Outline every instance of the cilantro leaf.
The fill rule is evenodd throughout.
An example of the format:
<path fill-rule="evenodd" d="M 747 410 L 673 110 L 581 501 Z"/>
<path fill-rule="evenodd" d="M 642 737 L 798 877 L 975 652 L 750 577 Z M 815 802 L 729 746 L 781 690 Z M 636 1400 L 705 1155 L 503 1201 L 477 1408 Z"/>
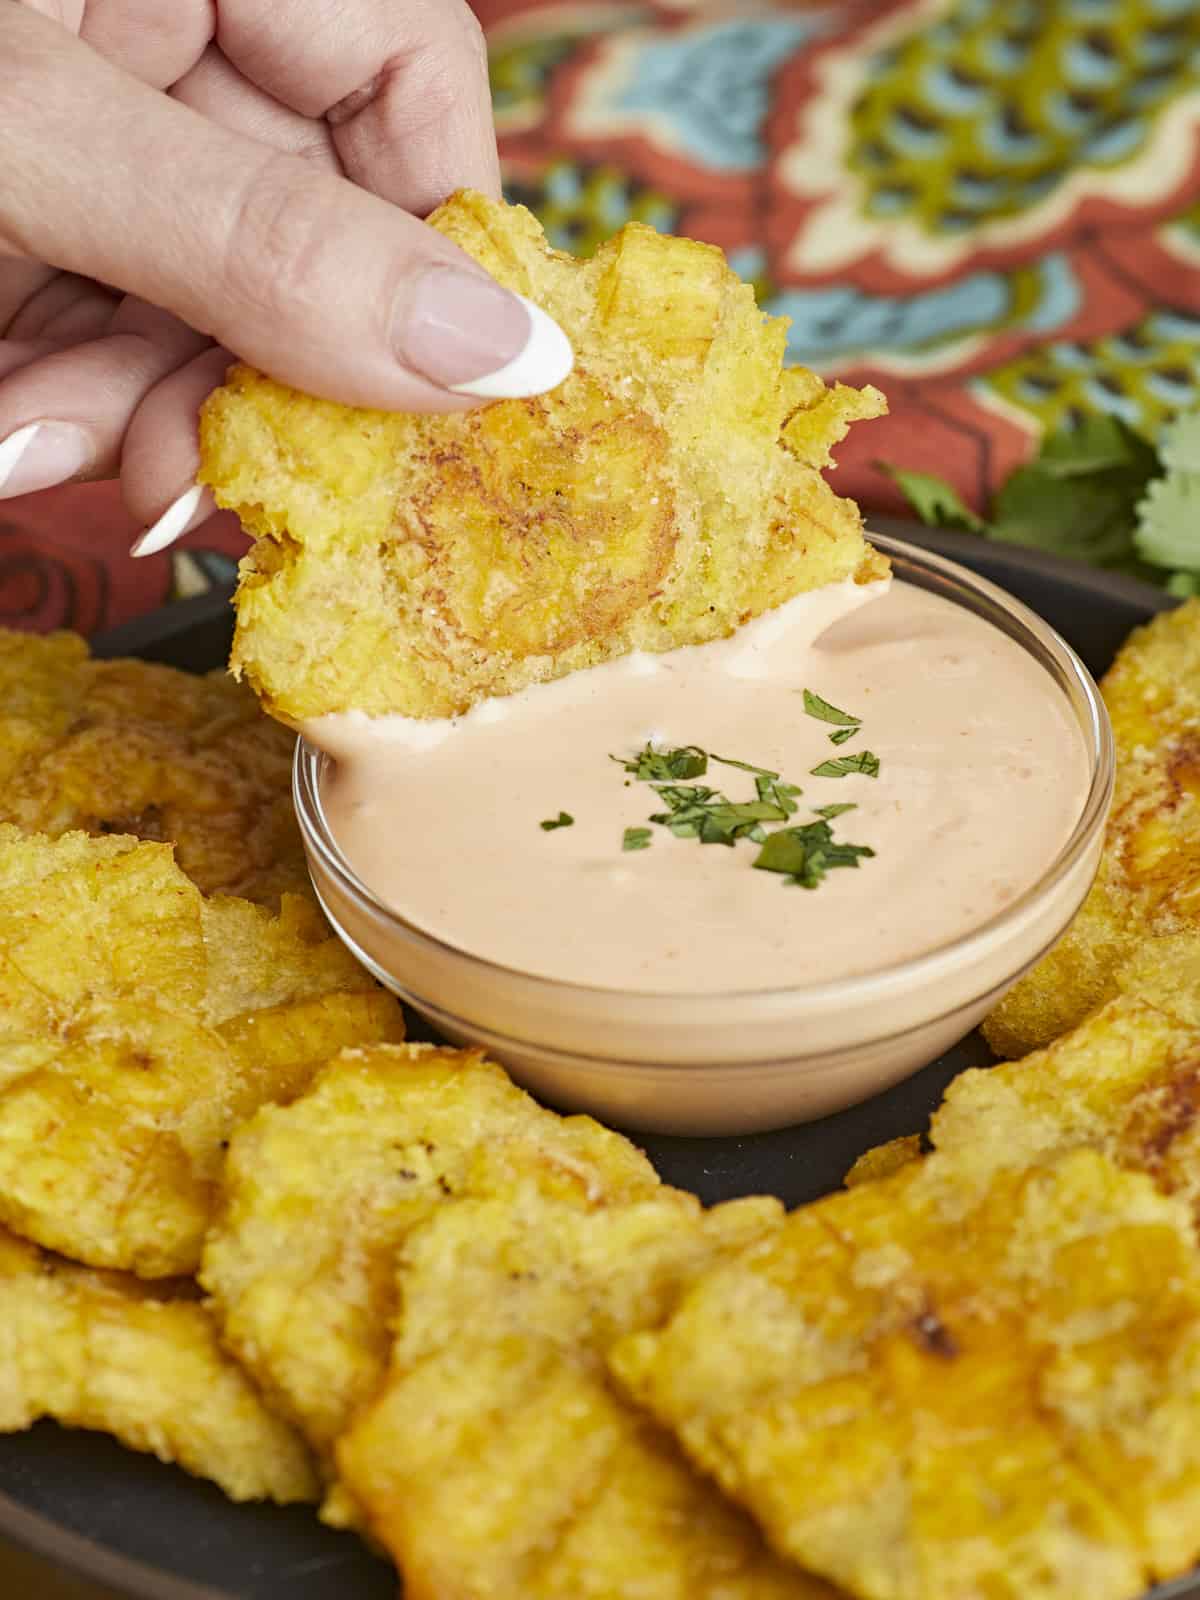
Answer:
<path fill-rule="evenodd" d="M 1131 474 L 1124 469 L 1106 470 L 1073 478 L 1067 487 L 1059 476 L 1046 472 L 1038 461 L 1017 469 L 1008 479 L 995 497 L 990 537 L 999 542 L 1024 545 L 1083 560 L 1098 566 L 1128 570 L 1137 562 L 1133 536 L 1136 504 L 1148 481 L 1148 474 Z"/>
<path fill-rule="evenodd" d="M 759 840 L 765 836 L 760 824 L 767 821 L 785 821 L 796 808 L 790 794 L 739 803 L 732 802 L 719 792 L 705 786 L 655 785 L 655 791 L 667 802 L 668 810 L 650 815 L 650 821 L 665 826 L 679 838 L 699 838 L 701 843 L 718 843 L 730 846 L 743 837 Z"/>
<path fill-rule="evenodd" d="M 951 484 L 932 474 L 904 469 L 889 463 L 879 461 L 874 464 L 895 482 L 920 520 L 928 526 L 953 528 L 976 533 L 986 532 L 986 523 L 968 507 Z"/>
<path fill-rule="evenodd" d="M 754 867 L 764 870 L 787 874 L 795 874 L 803 871 L 808 857 L 809 847 L 802 829 L 776 830 L 768 836 L 753 863 Z"/>
<path fill-rule="evenodd" d="M 652 830 L 648 827 L 627 827 L 624 831 L 622 839 L 622 851 L 636 851 L 650 847 L 652 836 Z"/>
<path fill-rule="evenodd" d="M 1149 562 L 1157 566 L 1189 572 L 1200 572 L 1200 472 L 1173 470 L 1151 484 L 1137 508 L 1138 519 L 1134 542 L 1139 553 Z"/>
<path fill-rule="evenodd" d="M 674 748 L 660 751 L 648 743 L 632 760 L 613 755 L 609 758 L 622 766 L 624 770 L 643 781 L 658 782 L 674 779 L 684 779 L 703 776 L 707 769 L 708 758 L 704 751 L 694 746 Z"/>
<path fill-rule="evenodd" d="M 556 818 L 543 820 L 539 825 L 542 830 L 547 832 L 573 825 L 574 819 L 570 814 L 560 810 Z"/>
<path fill-rule="evenodd" d="M 829 741 L 835 745 L 842 745 L 861 731 L 861 725 L 839 729 L 829 734 Z"/>
<path fill-rule="evenodd" d="M 730 758 L 721 757 L 715 753 L 710 753 L 712 760 L 718 763 L 772 779 L 776 779 L 780 776 L 778 772 L 763 768 L 755 765 Z"/>
<path fill-rule="evenodd" d="M 829 702 L 806 687 L 803 691 L 804 710 L 807 715 L 828 723 L 854 727 L 861 725 L 862 717 L 845 712 L 835 707 Z"/>
<path fill-rule="evenodd" d="M 925 522 L 977 531 L 998 542 L 1028 546 L 1144 577 L 1154 577 L 1134 539 L 1137 504 L 1159 467 L 1155 448 L 1118 418 L 1092 415 L 1045 436 L 1035 459 L 1013 471 L 993 499 L 986 522 L 968 511 L 947 484 L 923 474 L 906 474 L 886 466 Z M 1190 454 L 1192 446 L 1183 438 L 1180 449 Z"/>
<path fill-rule="evenodd" d="M 818 887 L 828 871 L 838 868 L 858 868 L 861 859 L 874 857 L 874 851 L 869 847 L 835 841 L 827 820 L 802 826 L 778 830 L 767 838 L 753 864 L 756 868 L 783 874 L 788 882 L 810 889 Z"/>
<path fill-rule="evenodd" d="M 797 808 L 795 797 L 803 793 L 799 787 L 765 775 L 758 775 L 755 780 L 756 791 L 759 800 L 779 807 L 787 815 L 793 814 Z"/>
<path fill-rule="evenodd" d="M 1074 427 L 1058 429 L 1044 436 L 1036 463 L 1045 475 L 1061 479 L 1088 476 L 1118 468 L 1142 474 L 1154 472 L 1156 465 L 1155 453 L 1152 446 L 1117 416 L 1099 414 L 1085 415 Z"/>
<path fill-rule="evenodd" d="M 1168 472 L 1200 472 L 1200 411 L 1179 415 L 1163 429 L 1159 442 L 1159 454 L 1163 468 Z"/>
<path fill-rule="evenodd" d="M 837 803 L 813 808 L 817 815 L 828 820 L 832 820 L 843 814 L 857 809 L 857 805 L 853 803 Z"/>
<path fill-rule="evenodd" d="M 827 760 L 810 770 L 812 776 L 840 778 L 850 774 L 857 773 L 873 778 L 878 776 L 880 768 L 879 758 L 872 751 L 863 751 L 850 755 Z"/>

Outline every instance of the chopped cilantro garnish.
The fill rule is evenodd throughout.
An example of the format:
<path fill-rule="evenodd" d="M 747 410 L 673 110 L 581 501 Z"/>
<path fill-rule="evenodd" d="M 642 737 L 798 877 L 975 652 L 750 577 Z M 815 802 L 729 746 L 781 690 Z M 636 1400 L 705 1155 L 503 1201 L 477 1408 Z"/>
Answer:
<path fill-rule="evenodd" d="M 719 792 L 705 786 L 655 786 L 655 791 L 667 804 L 669 810 L 651 815 L 650 821 L 668 827 L 677 837 L 698 838 L 701 843 L 719 843 L 732 846 L 740 837 L 765 838 L 759 825 L 765 821 L 786 821 L 789 813 L 782 804 L 763 800 L 741 803 L 732 802 Z"/>
<path fill-rule="evenodd" d="M 795 797 L 803 792 L 798 786 L 764 775 L 758 775 L 755 780 L 757 795 L 760 801 L 777 806 L 787 815 L 792 815 L 797 810 Z"/>
<path fill-rule="evenodd" d="M 543 831 L 550 831 L 573 825 L 574 819 L 570 814 L 560 810 L 557 818 L 542 820 L 539 825 Z"/>
<path fill-rule="evenodd" d="M 731 847 L 744 838 L 761 846 L 753 865 L 782 874 L 787 882 L 815 889 L 830 869 L 857 866 L 860 859 L 874 854 L 870 848 L 836 841 L 828 822 L 855 806 L 845 804 L 816 808 L 820 821 L 768 831 L 765 825 L 786 823 L 796 814 L 800 787 L 784 780 L 778 772 L 689 746 L 657 751 L 648 743 L 634 758 L 612 757 L 627 773 L 649 783 L 665 808 L 649 816 L 649 823 L 665 827 L 678 838 Z M 712 761 L 753 774 L 757 799 L 737 802 L 710 785 L 673 780 L 703 776 Z M 839 742 L 862 730 L 860 721 L 805 690 L 806 709 L 821 720 L 838 724 L 833 738 Z M 851 771 L 877 776 L 880 761 L 869 750 L 823 763 L 813 771 L 818 776 L 842 776 Z M 627 827 L 622 836 L 622 851 L 645 850 L 652 842 L 651 827 Z"/>
<path fill-rule="evenodd" d="M 849 727 L 842 727 L 829 734 L 830 742 L 836 745 L 842 745 L 861 731 L 861 724 Z"/>
<path fill-rule="evenodd" d="M 860 859 L 873 857 L 874 851 L 868 847 L 835 841 L 827 821 L 778 830 L 767 838 L 753 863 L 754 867 L 784 875 L 789 883 L 812 889 L 818 887 L 828 871 L 838 868 L 858 868 Z"/>
<path fill-rule="evenodd" d="M 805 687 L 803 694 L 804 711 L 810 716 L 825 722 L 842 726 L 857 727 L 861 724 L 862 718 L 834 707 L 832 704 Z"/>
<path fill-rule="evenodd" d="M 611 759 L 621 764 L 625 771 L 643 781 L 658 782 L 703 776 L 707 769 L 708 757 L 704 751 L 695 746 L 675 748 L 659 751 L 648 743 L 632 760 L 613 755 Z"/>
<path fill-rule="evenodd" d="M 710 753 L 711 759 L 721 764 L 771 779 L 777 779 L 781 775 L 777 772 L 748 763 Z"/>
<path fill-rule="evenodd" d="M 879 757 L 869 751 L 863 751 L 850 755 L 826 760 L 810 771 L 812 776 L 838 778 L 854 773 L 859 773 L 872 778 L 877 777 L 880 769 Z"/>
<path fill-rule="evenodd" d="M 815 814 L 828 820 L 834 820 L 839 816 L 857 809 L 857 805 L 853 803 L 836 803 L 814 808 Z"/>

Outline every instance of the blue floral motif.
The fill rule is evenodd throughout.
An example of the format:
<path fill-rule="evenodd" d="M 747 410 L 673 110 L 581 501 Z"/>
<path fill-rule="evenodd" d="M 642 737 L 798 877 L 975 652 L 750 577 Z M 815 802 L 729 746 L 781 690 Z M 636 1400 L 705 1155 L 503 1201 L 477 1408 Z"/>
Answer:
<path fill-rule="evenodd" d="M 822 32 L 831 13 L 814 10 L 798 17 L 768 17 L 718 24 L 654 38 L 636 57 L 632 77 L 614 101 L 619 110 L 649 113 L 674 125 L 690 157 L 715 171 L 732 173 L 754 169 L 766 158 L 759 133 L 768 108 L 771 75 L 796 49 Z"/>
<path fill-rule="evenodd" d="M 922 352 L 967 336 L 1006 328 L 1041 334 L 1063 326 L 1078 311 L 1082 293 L 1068 259 L 1055 253 L 1022 273 L 977 272 L 941 288 L 903 296 L 870 295 L 850 286 L 780 292 L 764 309 L 792 318 L 788 347 L 788 360 L 818 367 L 859 355 Z"/>

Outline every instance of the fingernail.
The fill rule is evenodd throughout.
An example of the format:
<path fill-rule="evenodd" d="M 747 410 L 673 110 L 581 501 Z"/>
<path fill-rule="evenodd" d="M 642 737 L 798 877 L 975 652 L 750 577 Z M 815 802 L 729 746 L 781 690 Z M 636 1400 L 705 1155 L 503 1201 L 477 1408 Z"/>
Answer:
<path fill-rule="evenodd" d="M 406 306 L 398 337 L 401 359 L 435 383 L 455 393 L 483 398 L 519 398 L 543 393 L 561 383 L 571 371 L 574 360 L 571 344 L 560 326 L 540 308 L 522 296 L 507 291 L 485 275 L 450 267 L 436 267 L 425 272 L 417 281 Z"/>
<path fill-rule="evenodd" d="M 174 501 L 156 522 L 143 531 L 130 547 L 130 555 L 135 558 L 147 556 L 164 550 L 212 514 L 216 507 L 207 489 L 197 484 Z"/>
<path fill-rule="evenodd" d="M 85 432 L 75 425 L 54 421 L 43 421 L 22 427 L 0 442 L 0 497 L 17 496 L 58 485 L 72 478 L 90 462 L 94 453 L 91 441 Z"/>

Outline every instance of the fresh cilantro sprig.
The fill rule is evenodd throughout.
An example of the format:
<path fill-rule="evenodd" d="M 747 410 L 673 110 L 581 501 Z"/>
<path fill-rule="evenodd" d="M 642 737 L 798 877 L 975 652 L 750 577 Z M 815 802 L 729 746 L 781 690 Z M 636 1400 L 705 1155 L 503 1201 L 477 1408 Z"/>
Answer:
<path fill-rule="evenodd" d="M 1200 591 L 1200 412 L 1179 416 L 1163 430 L 1157 448 L 1116 417 L 1096 416 L 1046 435 L 1036 457 L 1009 475 L 982 518 L 969 508 L 951 485 L 932 474 L 910 471 L 888 463 L 878 464 L 898 485 L 915 512 L 927 525 L 955 528 L 1003 542 L 1034 547 L 1133 575 L 1185 596 Z"/>
<path fill-rule="evenodd" d="M 1164 475 L 1151 482 L 1138 506 L 1138 524 L 1133 538 L 1137 552 L 1146 563 L 1171 573 L 1165 585 L 1172 592 L 1186 597 L 1200 592 L 1200 413 L 1178 417 L 1164 432 L 1160 442 L 1160 457 L 1164 470 Z"/>

